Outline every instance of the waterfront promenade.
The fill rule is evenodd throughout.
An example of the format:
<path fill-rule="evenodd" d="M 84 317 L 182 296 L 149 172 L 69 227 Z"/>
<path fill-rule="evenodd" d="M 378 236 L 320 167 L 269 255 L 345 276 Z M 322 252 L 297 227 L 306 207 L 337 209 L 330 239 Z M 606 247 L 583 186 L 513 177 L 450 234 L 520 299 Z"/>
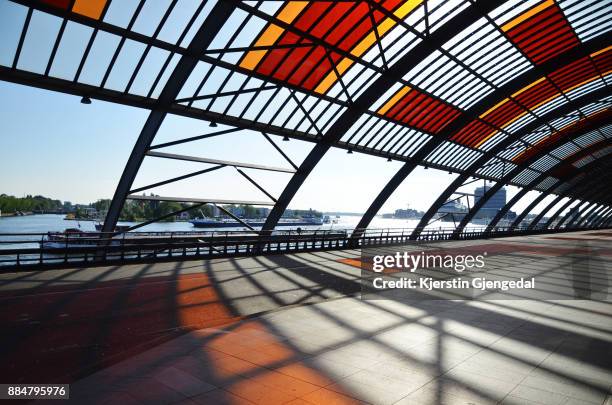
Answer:
<path fill-rule="evenodd" d="M 546 279 L 541 289 L 556 288 L 568 273 L 583 274 L 605 299 L 579 300 L 571 296 L 555 301 L 517 299 L 482 301 L 417 299 L 407 294 L 384 300 L 360 300 L 359 251 L 350 250 L 153 264 L 1 274 L 0 283 L 3 328 L 12 332 L 2 336 L 3 382 L 71 382 L 71 397 L 75 403 L 220 403 L 380 403 L 423 404 L 427 403 L 600 404 L 609 399 L 612 379 L 612 313 L 607 276 L 612 268 L 612 231 L 594 231 L 485 240 L 443 242 L 446 249 L 488 250 L 490 266 L 509 274 L 536 272 Z"/>

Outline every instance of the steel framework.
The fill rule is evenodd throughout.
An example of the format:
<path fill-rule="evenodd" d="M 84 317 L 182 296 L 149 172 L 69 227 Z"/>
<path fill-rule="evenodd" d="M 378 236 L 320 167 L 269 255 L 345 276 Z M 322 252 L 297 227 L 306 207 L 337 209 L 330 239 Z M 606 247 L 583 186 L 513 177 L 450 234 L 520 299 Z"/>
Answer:
<path fill-rule="evenodd" d="M 577 208 L 556 223 L 560 226 L 596 227 L 607 223 L 612 209 L 608 167 L 612 135 L 610 122 L 612 57 L 609 6 L 604 0 L 546 0 L 526 3 L 513 0 L 462 0 L 442 2 L 384 0 L 324 1 L 253 1 L 227 0 L 194 2 L 191 6 L 174 0 L 166 2 L 106 0 L 88 3 L 83 0 L 14 0 L 1 4 L 0 22 L 9 26 L 5 49 L 11 50 L 0 62 L 0 80 L 146 109 L 150 112 L 119 180 L 102 230 L 112 232 L 127 199 L 153 199 L 199 205 L 229 203 L 272 206 L 260 235 L 270 234 L 307 178 L 333 147 L 403 162 L 403 166 L 383 186 L 362 217 L 351 237 L 358 239 L 394 192 L 419 165 L 458 174 L 430 207 L 410 237 L 416 239 L 447 202 L 474 178 L 495 183 L 472 206 L 453 231 L 456 238 L 502 186 L 518 186 L 520 190 L 498 211 L 486 230 L 490 231 L 531 191 L 541 192 L 516 218 L 510 228 L 517 228 L 548 195 L 556 197 L 527 224 L 533 230 L 563 198 L 570 198 L 544 224 L 549 227 L 577 200 Z M 172 153 L 169 147 L 249 130 L 262 136 L 284 160 L 286 167 Z M 161 196 L 144 197 L 136 193 L 229 168 L 265 196 L 266 200 Z M 145 159 L 167 159 L 203 164 L 203 169 L 136 188 L 133 184 Z M 211 128 L 222 125 L 221 129 L 168 142 L 154 142 L 168 114 L 208 121 Z M 260 184 L 250 172 L 262 170 L 290 175 L 278 197 Z M 313 146 L 302 162 L 294 162 L 273 136 L 310 142 Z M 77 29 L 81 29 L 80 49 L 67 54 L 67 44 L 74 43 Z M 24 54 L 34 48 L 42 55 L 34 65 Z M 50 39 L 47 50 L 35 41 L 45 31 Z M 74 68 L 59 72 L 70 60 Z M 111 50 L 102 57 L 101 48 Z"/>

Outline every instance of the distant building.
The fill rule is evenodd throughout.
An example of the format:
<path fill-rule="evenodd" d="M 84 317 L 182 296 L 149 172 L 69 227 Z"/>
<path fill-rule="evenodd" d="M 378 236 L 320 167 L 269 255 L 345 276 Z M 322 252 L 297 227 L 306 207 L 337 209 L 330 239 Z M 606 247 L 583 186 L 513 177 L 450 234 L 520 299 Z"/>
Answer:
<path fill-rule="evenodd" d="M 258 214 L 257 214 L 259 218 L 267 218 L 270 212 L 270 208 L 264 207 L 262 207 L 257 209 Z"/>
<path fill-rule="evenodd" d="M 475 219 L 484 218 L 491 218 L 495 217 L 499 210 L 501 210 L 506 204 L 506 189 L 502 187 L 492 197 L 488 199 L 478 212 L 474 217 Z M 477 187 L 474 192 L 474 196 L 475 204 L 482 198 L 487 191 L 492 188 L 489 186 L 484 186 L 482 187 Z"/>
<path fill-rule="evenodd" d="M 83 213 L 84 217 L 91 218 L 95 218 L 98 216 L 98 212 L 95 208 L 91 207 L 87 207 L 83 208 Z"/>
<path fill-rule="evenodd" d="M 232 214 L 239 217 L 243 217 L 245 215 L 245 211 L 244 207 L 238 206 L 234 206 L 236 207 L 231 207 L 229 210 Z"/>

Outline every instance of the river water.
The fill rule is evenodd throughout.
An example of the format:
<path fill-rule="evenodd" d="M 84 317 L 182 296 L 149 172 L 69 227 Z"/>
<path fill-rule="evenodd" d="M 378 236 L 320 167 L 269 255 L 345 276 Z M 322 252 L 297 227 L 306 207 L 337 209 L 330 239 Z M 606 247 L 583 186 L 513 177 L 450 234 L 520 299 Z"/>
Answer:
<path fill-rule="evenodd" d="M 58 232 L 68 228 L 79 228 L 85 231 L 95 231 L 95 222 L 89 221 L 64 220 L 64 215 L 35 215 L 16 217 L 0 217 L 0 233 L 35 233 Z M 209 229 L 195 228 L 188 222 L 162 222 L 146 225 L 137 231 L 150 232 L 167 232 L 190 231 L 198 230 L 203 231 Z M 415 220 L 375 217 L 369 228 L 373 229 L 396 228 L 415 228 L 419 221 Z M 358 223 L 361 216 L 341 216 L 337 218 L 331 217 L 338 220 L 336 224 L 324 224 L 320 226 L 302 226 L 302 229 L 353 229 Z M 454 228 L 453 223 L 438 221 L 429 226 L 433 228 Z M 234 228 L 223 228 L 223 230 L 243 230 L 242 226 Z M 122 225 L 134 225 L 134 222 L 121 222 Z"/>
<path fill-rule="evenodd" d="M 10 236 L 1 234 L 14 233 L 36 233 L 61 232 L 68 228 L 79 228 L 85 231 L 95 231 L 95 221 L 64 220 L 64 215 L 49 215 L 35 215 L 16 217 L 0 217 L 0 249 L 23 248 L 33 248 L 38 247 L 38 243 L 41 239 L 41 235 L 21 236 Z M 140 232 L 170 232 L 193 231 L 209 231 L 213 229 L 195 228 L 188 222 L 161 222 L 147 225 L 136 230 Z M 300 226 L 303 230 L 353 229 L 359 222 L 361 216 L 342 216 L 338 218 L 330 217 L 338 223 L 324 224 L 320 226 Z M 413 228 L 417 226 L 419 220 L 412 220 L 375 217 L 370 225 L 369 229 L 404 228 Z M 437 229 L 454 228 L 454 223 L 438 221 L 427 227 Z M 7 243 L 18 239 L 24 241 L 32 241 L 32 243 L 22 244 Z M 223 228 L 219 231 L 245 230 L 241 227 L 234 228 Z M 121 222 L 122 225 L 132 225 L 137 224 L 132 222 Z M 469 226 L 478 226 L 470 223 Z M 283 227 L 279 229 L 291 229 Z"/>

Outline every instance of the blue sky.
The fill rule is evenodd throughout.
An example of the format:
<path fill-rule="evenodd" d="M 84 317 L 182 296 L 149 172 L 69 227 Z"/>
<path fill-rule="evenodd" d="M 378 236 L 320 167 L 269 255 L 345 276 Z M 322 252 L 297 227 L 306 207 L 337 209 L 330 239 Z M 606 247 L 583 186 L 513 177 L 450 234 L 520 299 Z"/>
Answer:
<path fill-rule="evenodd" d="M 88 202 L 111 197 L 136 138 L 149 111 L 94 100 L 91 105 L 81 104 L 78 97 L 0 81 L 0 130 L 2 146 L 0 152 L 1 192 L 15 195 L 38 194 L 75 202 Z M 400 167 L 401 163 L 359 154 L 348 155 L 344 150 L 332 150 L 314 171 L 291 205 L 297 208 L 311 207 L 332 210 L 364 210 L 386 180 Z M 179 153 L 288 167 L 282 157 L 274 151 L 264 138 L 253 132 L 213 138 L 168 150 Z M 192 181 L 168 188 L 176 195 L 187 196 L 264 199 L 260 193 L 229 169 L 223 169 L 216 174 L 197 177 Z M 409 206 L 422 209 L 441 192 L 441 185 L 451 180 L 449 174 L 438 171 L 417 169 L 388 204 L 389 209 Z M 202 168 L 199 164 L 147 158 L 135 186 L 147 184 Z M 224 127 L 210 128 L 206 122 L 171 116 L 162 125 L 157 142 L 219 130 Z M 276 195 L 281 192 L 289 175 L 253 171 L 248 172 Z M 313 144 L 297 141 L 283 142 L 276 136 L 275 140 L 298 164 Z"/>

